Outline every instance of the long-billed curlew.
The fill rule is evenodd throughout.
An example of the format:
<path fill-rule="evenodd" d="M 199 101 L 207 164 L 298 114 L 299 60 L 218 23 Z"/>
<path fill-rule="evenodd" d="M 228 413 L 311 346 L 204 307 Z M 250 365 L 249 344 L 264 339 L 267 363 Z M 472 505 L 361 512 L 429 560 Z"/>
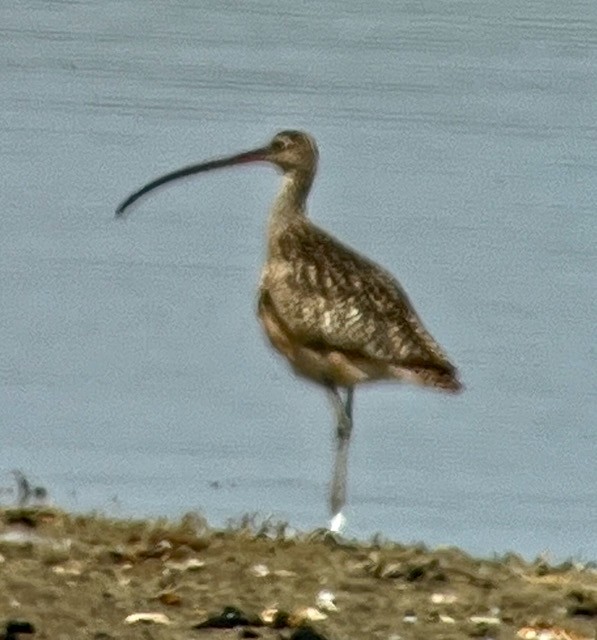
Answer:
<path fill-rule="evenodd" d="M 335 461 L 330 490 L 331 528 L 337 531 L 343 522 L 342 509 L 345 504 L 348 452 L 353 422 L 352 413 L 354 387 L 360 383 L 389 379 L 409 382 L 450 392 L 457 392 L 462 389 L 456 370 L 439 345 L 426 330 L 401 286 L 386 270 L 349 248 L 308 220 L 306 202 L 317 170 L 318 150 L 314 139 L 306 133 L 288 130 L 277 133 L 268 145 L 235 155 L 189 166 L 156 179 L 134 193 L 121 203 L 116 212 L 118 217 L 142 195 L 172 180 L 226 166 L 259 161 L 270 162 L 280 169 L 283 175 L 281 188 L 271 210 L 268 227 L 267 256 L 259 287 L 258 315 L 264 330 L 274 348 L 287 358 L 296 373 L 323 386 L 330 396 L 337 417 Z M 347 391 L 343 399 L 340 389 Z"/>

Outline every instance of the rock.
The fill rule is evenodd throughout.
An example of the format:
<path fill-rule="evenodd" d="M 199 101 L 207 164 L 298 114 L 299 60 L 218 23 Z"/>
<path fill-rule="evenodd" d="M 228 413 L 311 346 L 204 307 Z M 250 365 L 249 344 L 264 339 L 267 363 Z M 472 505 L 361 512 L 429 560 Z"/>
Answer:
<path fill-rule="evenodd" d="M 14 620 L 10 620 L 6 622 L 5 633 L 0 637 L 4 640 L 18 640 L 18 634 L 34 634 L 36 630 L 32 624 L 26 621 Z"/>
<path fill-rule="evenodd" d="M 230 606 L 226 606 L 220 614 L 212 617 L 207 620 L 192 627 L 194 629 L 214 628 L 227 629 L 232 629 L 236 627 L 253 626 L 259 626 L 263 623 L 258 619 L 249 617 L 237 608 Z"/>
<path fill-rule="evenodd" d="M 307 626 L 301 626 L 295 630 L 295 632 L 291 635 L 289 640 L 328 640 L 327 638 L 320 634 L 314 631 L 311 627 Z"/>
<path fill-rule="evenodd" d="M 321 590 L 316 597 L 316 605 L 318 609 L 325 611 L 329 611 L 334 612 L 338 610 L 335 601 L 335 595 L 331 591 L 327 590 Z"/>

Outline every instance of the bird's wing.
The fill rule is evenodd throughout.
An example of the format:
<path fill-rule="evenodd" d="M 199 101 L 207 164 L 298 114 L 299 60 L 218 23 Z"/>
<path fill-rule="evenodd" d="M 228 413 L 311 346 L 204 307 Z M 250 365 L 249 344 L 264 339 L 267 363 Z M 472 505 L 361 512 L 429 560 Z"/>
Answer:
<path fill-rule="evenodd" d="M 319 228 L 307 223 L 300 223 L 292 226 L 279 237 L 271 253 L 262 283 L 274 306 L 277 314 L 295 339 L 302 344 L 329 349 L 357 353 L 368 358 L 404 365 L 431 366 L 449 370 L 453 369 L 442 349 L 424 327 L 403 289 L 389 273 L 371 261 L 347 247 Z"/>

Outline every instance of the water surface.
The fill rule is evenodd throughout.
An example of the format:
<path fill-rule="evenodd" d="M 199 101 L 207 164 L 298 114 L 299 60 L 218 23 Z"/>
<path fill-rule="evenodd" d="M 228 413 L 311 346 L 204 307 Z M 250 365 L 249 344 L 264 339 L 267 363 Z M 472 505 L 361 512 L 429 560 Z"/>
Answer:
<path fill-rule="evenodd" d="M 279 179 L 273 170 L 259 166 L 219 172 L 180 184 L 144 200 L 124 223 L 113 221 L 113 209 L 125 195 L 156 175 L 191 162 L 261 144 L 280 128 L 304 128 L 317 137 L 321 153 L 320 173 L 310 204 L 314 220 L 391 269 L 401 280 L 428 326 L 459 366 L 468 390 L 458 399 L 389 384 L 357 392 L 350 484 L 349 533 L 363 537 L 377 530 L 396 540 L 456 544 L 483 554 L 512 548 L 529 556 L 547 549 L 556 555 L 597 558 L 597 376 L 595 372 L 597 143 L 597 5 L 590 0 L 512 2 L 344 2 L 146 3 L 136 0 L 95 3 L 28 1 L 0 6 L 0 135 L 3 188 L 0 194 L 0 472 L 6 485 L 15 467 L 47 486 L 58 504 L 77 509 L 97 508 L 121 514 L 178 514 L 197 507 L 216 523 L 252 510 L 308 528 L 324 523 L 331 456 L 331 412 L 321 391 L 296 379 L 266 345 L 254 316 L 255 291 L 264 250 L 265 217 Z"/>

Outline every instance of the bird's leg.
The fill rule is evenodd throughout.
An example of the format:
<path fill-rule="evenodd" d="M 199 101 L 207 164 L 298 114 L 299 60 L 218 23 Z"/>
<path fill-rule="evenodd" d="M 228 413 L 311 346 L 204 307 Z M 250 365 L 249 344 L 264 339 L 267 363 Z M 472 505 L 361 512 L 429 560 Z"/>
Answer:
<path fill-rule="evenodd" d="M 331 531 L 337 531 L 342 527 L 344 520 L 342 513 L 346 500 L 347 471 L 348 455 L 352 425 L 353 387 L 348 387 L 345 402 L 336 386 L 329 386 L 329 394 L 337 417 L 336 434 L 336 447 L 334 465 L 330 493 L 330 506 L 332 518 L 330 526 Z"/>

